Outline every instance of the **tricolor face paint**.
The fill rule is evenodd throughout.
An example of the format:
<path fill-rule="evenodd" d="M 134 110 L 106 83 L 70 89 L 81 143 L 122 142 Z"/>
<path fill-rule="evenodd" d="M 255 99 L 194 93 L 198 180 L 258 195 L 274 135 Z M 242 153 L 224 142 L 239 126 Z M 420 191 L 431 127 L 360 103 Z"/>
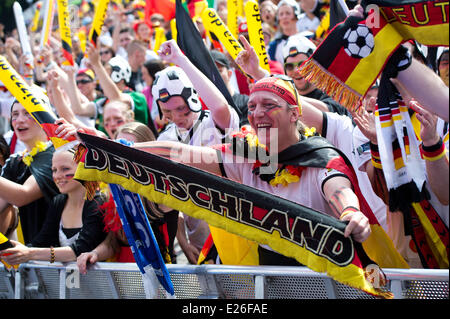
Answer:
<path fill-rule="evenodd" d="M 77 164 L 73 160 L 73 153 L 66 151 L 57 152 L 53 155 L 52 166 L 52 173 L 53 179 L 60 192 L 67 194 L 82 187 L 81 183 L 73 179 L 77 168 Z"/>
<path fill-rule="evenodd" d="M 257 134 L 259 142 L 267 146 L 272 152 L 275 148 L 279 150 L 284 145 L 284 141 L 287 141 L 290 133 L 289 126 L 285 124 L 289 122 L 289 116 L 291 113 L 284 100 L 267 91 L 259 91 L 251 94 L 248 104 L 248 119 L 250 124 Z"/>

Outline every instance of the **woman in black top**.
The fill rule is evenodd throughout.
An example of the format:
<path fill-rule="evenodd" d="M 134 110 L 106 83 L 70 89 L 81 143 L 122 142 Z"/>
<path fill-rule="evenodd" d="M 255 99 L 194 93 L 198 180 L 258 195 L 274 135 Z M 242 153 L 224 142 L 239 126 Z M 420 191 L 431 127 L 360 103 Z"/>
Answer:
<path fill-rule="evenodd" d="M 61 194 L 54 197 L 49 209 L 48 216 L 40 233 L 31 242 L 34 247 L 27 247 L 15 241 L 11 241 L 15 247 L 2 251 L 2 258 L 10 264 L 18 264 L 32 260 L 47 260 L 51 262 L 58 261 L 64 262 L 73 261 L 82 253 L 93 249 L 105 239 L 106 235 L 103 231 L 103 224 L 102 213 L 98 208 L 103 202 L 100 196 L 96 196 L 93 200 L 85 200 L 86 190 L 81 183 L 73 179 L 77 166 L 73 159 L 74 151 L 56 151 L 53 157 L 52 168 L 53 179 Z"/>
<path fill-rule="evenodd" d="M 7 160 L 1 171 L 0 182 L 0 211 L 2 211 L 9 205 L 14 205 L 18 207 L 22 234 L 25 244 L 29 244 L 34 237 L 39 233 L 45 220 L 49 205 L 54 196 L 59 193 L 52 179 L 51 169 L 52 155 L 54 151 L 54 147 L 49 143 L 45 132 L 20 103 L 16 100 L 11 107 L 11 125 L 17 138 L 25 144 L 26 148 L 25 152 L 11 155 Z M 35 95 L 40 97 L 39 92 L 33 92 Z"/>

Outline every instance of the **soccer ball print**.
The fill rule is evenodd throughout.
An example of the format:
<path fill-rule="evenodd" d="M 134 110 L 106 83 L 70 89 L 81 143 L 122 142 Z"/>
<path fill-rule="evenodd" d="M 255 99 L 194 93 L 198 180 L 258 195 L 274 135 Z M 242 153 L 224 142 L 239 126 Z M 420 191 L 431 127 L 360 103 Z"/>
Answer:
<path fill-rule="evenodd" d="M 359 23 L 357 26 L 353 26 L 347 30 L 344 36 L 344 49 L 346 53 L 350 56 L 354 58 L 361 59 L 366 57 L 373 51 L 374 45 L 374 39 L 373 35 L 368 27 Z"/>

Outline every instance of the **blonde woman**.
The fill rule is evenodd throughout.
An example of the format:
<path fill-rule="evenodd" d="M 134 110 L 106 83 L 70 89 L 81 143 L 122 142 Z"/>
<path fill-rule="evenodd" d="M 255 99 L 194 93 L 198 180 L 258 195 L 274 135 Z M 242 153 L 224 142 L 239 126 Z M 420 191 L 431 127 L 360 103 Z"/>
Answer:
<path fill-rule="evenodd" d="M 118 262 L 134 262 L 134 258 L 124 232 L 114 204 L 111 197 L 109 202 L 105 204 L 105 210 L 104 219 L 105 229 L 108 233 L 107 238 L 98 246 L 92 251 L 81 254 L 77 259 L 78 266 L 81 273 L 86 273 L 87 263 L 94 263 L 98 261 L 111 260 Z M 174 250 L 173 246 L 177 231 L 178 215 L 178 211 L 162 205 L 158 205 L 143 198 L 143 203 L 151 226 L 160 249 L 163 258 L 166 263 L 176 263 Z M 134 142 L 155 141 L 155 136 L 147 126 L 139 122 L 129 122 L 119 127 L 116 134 L 116 138 Z"/>
<path fill-rule="evenodd" d="M 15 265 L 33 260 L 44 260 L 52 262 L 58 261 L 63 262 L 74 261 L 81 253 L 92 250 L 105 239 L 106 234 L 103 230 L 102 214 L 99 208 L 103 203 L 102 195 L 97 194 L 92 200 L 86 199 L 86 190 L 81 183 L 73 179 L 77 166 L 73 158 L 74 150 L 58 151 L 54 153 L 51 170 L 53 179 L 61 194 L 54 197 L 49 208 L 47 218 L 40 233 L 31 241 L 31 248 L 16 241 L 11 241 L 15 247 L 4 250 L 0 254 L 7 263 Z"/>

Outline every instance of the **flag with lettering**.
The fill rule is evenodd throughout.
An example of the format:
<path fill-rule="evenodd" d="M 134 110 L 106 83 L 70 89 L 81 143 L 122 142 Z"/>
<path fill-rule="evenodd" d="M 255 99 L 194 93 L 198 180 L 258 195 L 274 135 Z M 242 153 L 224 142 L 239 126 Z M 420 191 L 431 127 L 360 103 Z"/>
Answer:
<path fill-rule="evenodd" d="M 345 222 L 290 201 L 259 190 L 213 174 L 111 141 L 94 136 L 78 133 L 85 147 L 79 157 L 80 161 L 74 178 L 82 180 L 99 180 L 109 183 L 122 185 L 126 189 L 146 197 L 153 202 L 165 205 L 184 212 L 192 217 L 205 220 L 208 224 L 214 226 L 256 242 L 269 245 L 275 250 L 286 256 L 294 258 L 314 271 L 326 273 L 336 280 L 374 295 L 389 298 L 391 294 L 374 286 L 366 279 L 365 268 L 370 265 L 379 268 L 368 256 L 362 245 L 349 237 L 344 237 Z M 385 255 L 389 254 L 388 247 L 382 246 Z M 377 273 L 383 278 L 382 272 Z"/>
<path fill-rule="evenodd" d="M 362 5 L 369 12 L 365 18 L 350 16 L 342 23 L 336 26 L 319 46 L 310 58 L 298 68 L 299 74 L 325 92 L 338 102 L 350 110 L 355 111 L 361 106 L 361 100 L 380 74 L 389 58 L 403 42 L 413 39 L 424 45 L 435 46 L 449 46 L 449 8 L 448 1 L 440 0 L 435 1 L 413 0 L 363 0 Z"/>

